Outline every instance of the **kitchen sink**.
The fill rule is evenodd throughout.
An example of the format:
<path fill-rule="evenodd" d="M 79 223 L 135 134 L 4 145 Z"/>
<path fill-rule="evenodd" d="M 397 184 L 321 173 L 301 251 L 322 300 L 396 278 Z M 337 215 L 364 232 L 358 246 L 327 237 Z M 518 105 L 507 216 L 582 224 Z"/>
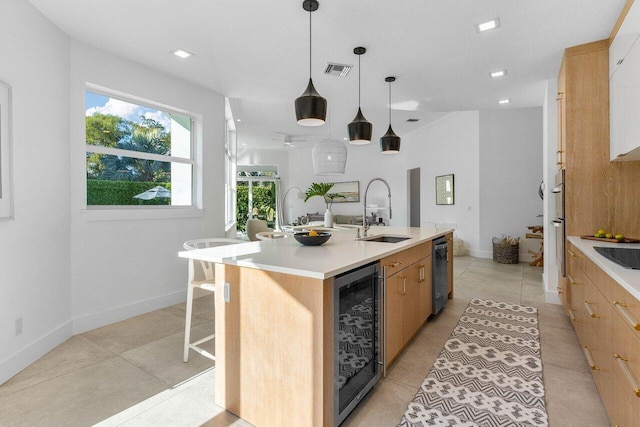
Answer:
<path fill-rule="evenodd" d="M 360 239 L 361 240 L 371 242 L 395 243 L 410 239 L 412 237 L 402 236 L 380 235 L 376 236 L 373 236 Z"/>
<path fill-rule="evenodd" d="M 628 269 L 640 269 L 640 248 L 637 249 L 633 248 L 598 247 L 594 247 L 595 251 L 612 261 Z"/>

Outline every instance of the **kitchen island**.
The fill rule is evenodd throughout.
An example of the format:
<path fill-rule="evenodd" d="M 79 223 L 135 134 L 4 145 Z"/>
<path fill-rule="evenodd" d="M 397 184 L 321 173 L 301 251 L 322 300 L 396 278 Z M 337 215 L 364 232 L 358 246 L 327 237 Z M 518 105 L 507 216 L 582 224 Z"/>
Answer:
<path fill-rule="evenodd" d="M 330 240 L 322 246 L 313 247 L 303 246 L 292 238 L 276 239 L 182 252 L 181 257 L 215 262 L 216 292 L 215 304 L 216 338 L 215 346 L 216 368 L 215 403 L 257 426 L 334 426 L 334 277 L 379 260 L 386 276 L 396 275 L 418 264 L 421 284 L 431 286 L 430 275 L 421 259 L 430 259 L 431 241 L 442 236 L 451 237 L 452 229 L 393 227 L 371 227 L 370 235 L 380 234 L 409 237 L 397 243 L 387 243 L 356 240 L 356 229 L 335 230 Z M 402 322 L 402 313 L 390 314 L 386 322 Z M 409 331 L 402 342 L 406 344 L 414 334 Z M 449 298 L 454 290 L 449 287 Z M 387 299 L 383 290 L 381 297 Z"/>

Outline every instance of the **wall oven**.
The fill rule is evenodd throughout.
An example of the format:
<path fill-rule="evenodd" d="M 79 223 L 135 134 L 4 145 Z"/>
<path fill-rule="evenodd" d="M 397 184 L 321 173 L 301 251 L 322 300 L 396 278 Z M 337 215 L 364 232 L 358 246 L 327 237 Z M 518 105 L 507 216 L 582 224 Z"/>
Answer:
<path fill-rule="evenodd" d="M 556 258 L 559 271 L 562 275 L 562 277 L 566 277 L 566 246 L 565 207 L 565 170 L 561 168 L 556 175 L 555 181 L 555 185 L 551 192 L 555 195 L 555 217 L 552 221 L 553 226 L 555 227 L 556 245 Z"/>
<path fill-rule="evenodd" d="M 380 334 L 383 328 L 381 327 L 382 289 L 379 263 L 373 263 L 338 276 L 334 280 L 334 418 L 336 427 L 343 421 L 382 376 L 381 343 Z"/>

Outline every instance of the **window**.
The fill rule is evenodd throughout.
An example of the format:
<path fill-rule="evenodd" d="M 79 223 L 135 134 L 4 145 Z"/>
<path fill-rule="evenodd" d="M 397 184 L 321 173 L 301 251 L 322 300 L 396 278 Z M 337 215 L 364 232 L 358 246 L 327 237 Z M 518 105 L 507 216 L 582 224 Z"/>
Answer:
<path fill-rule="evenodd" d="M 239 165 L 237 175 L 237 229 L 245 232 L 247 219 L 253 218 L 262 219 L 266 221 L 269 227 L 273 228 L 277 228 L 277 198 L 279 190 L 279 178 L 277 174 L 277 167 L 273 166 Z"/>
<path fill-rule="evenodd" d="M 158 108 L 107 94 L 86 90 L 85 95 L 86 148 L 86 207 L 163 205 L 168 206 L 194 206 L 194 159 L 193 138 L 195 122 L 190 116 L 163 108 Z"/>

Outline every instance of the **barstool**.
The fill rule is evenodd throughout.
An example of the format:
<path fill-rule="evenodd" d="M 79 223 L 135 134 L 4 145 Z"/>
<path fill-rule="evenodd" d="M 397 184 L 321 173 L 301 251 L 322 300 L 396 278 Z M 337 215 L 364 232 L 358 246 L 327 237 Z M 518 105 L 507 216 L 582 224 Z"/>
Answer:
<path fill-rule="evenodd" d="M 188 360 L 189 348 L 210 359 L 215 360 L 215 356 L 198 346 L 203 343 L 215 338 L 215 333 L 197 341 L 192 343 L 190 341 L 190 335 L 194 288 L 197 287 L 206 291 L 215 292 L 215 266 L 211 262 L 192 259 L 189 259 L 188 288 L 186 306 L 184 349 L 183 360 L 186 364 Z M 192 250 L 218 246 L 245 243 L 244 241 L 240 240 L 225 238 L 207 238 L 186 241 L 183 245 L 185 250 Z"/>

